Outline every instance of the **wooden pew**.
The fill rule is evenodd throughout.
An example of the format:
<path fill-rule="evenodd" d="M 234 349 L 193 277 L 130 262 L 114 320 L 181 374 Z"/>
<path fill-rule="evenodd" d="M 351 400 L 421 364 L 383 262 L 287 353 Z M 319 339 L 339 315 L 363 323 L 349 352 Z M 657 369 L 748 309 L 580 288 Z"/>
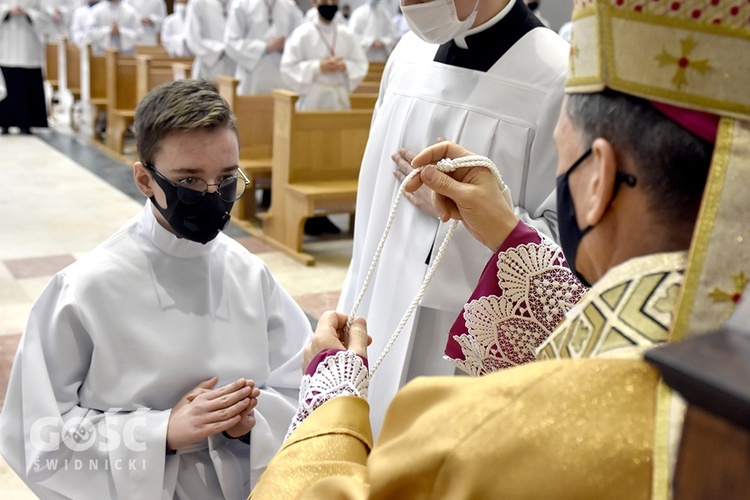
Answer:
<path fill-rule="evenodd" d="M 191 75 L 192 64 L 185 63 L 172 61 L 171 65 L 173 73 L 173 80 L 189 79 Z"/>
<path fill-rule="evenodd" d="M 354 94 L 350 94 L 351 109 L 358 109 L 373 110 L 378 97 L 378 93 L 356 93 Z"/>
<path fill-rule="evenodd" d="M 255 216 L 255 188 L 269 186 L 271 178 L 273 145 L 273 95 L 237 95 L 237 86 L 240 80 L 227 76 L 218 76 L 217 85 L 220 94 L 228 103 L 236 118 L 240 145 L 240 166 L 252 183 L 240 203 L 236 203 L 233 215 L 238 218 L 252 221 Z"/>
<path fill-rule="evenodd" d="M 385 62 L 370 62 L 368 67 L 368 71 L 365 77 L 364 82 L 376 83 L 380 83 L 385 66 Z"/>
<path fill-rule="evenodd" d="M 150 91 L 160 84 L 166 83 L 174 80 L 174 72 L 172 68 L 172 63 L 192 64 L 192 58 L 182 58 L 164 59 L 156 56 L 140 54 L 136 56 L 136 97 L 138 103 Z"/>
<path fill-rule="evenodd" d="M 354 90 L 353 94 L 378 94 L 380 87 L 380 82 L 370 82 L 364 81 Z"/>
<path fill-rule="evenodd" d="M 46 80 L 48 80 L 54 90 L 59 89 L 59 76 L 58 53 L 58 42 L 47 42 L 45 46 L 46 72 Z"/>
<path fill-rule="evenodd" d="M 65 38 L 61 36 L 59 43 L 63 45 L 65 57 L 66 73 L 66 89 L 71 92 L 75 100 L 81 99 L 81 81 L 80 50 L 78 46 Z"/>
<path fill-rule="evenodd" d="M 107 126 L 106 135 L 106 145 L 116 153 L 123 154 L 124 136 L 128 128 L 133 122 L 137 102 L 136 95 L 136 61 L 135 57 L 120 56 L 115 49 L 107 49 L 105 57 L 106 63 Z"/>
<path fill-rule="evenodd" d="M 274 90 L 274 118 L 272 196 L 271 206 L 263 221 L 265 240 L 296 259 L 308 265 L 314 264 L 314 258 L 302 251 L 303 225 L 309 217 L 333 213 L 354 213 L 359 169 L 369 133 L 373 110 L 325 111 L 296 111 L 295 106 L 299 96 L 289 91 Z"/>
<path fill-rule="evenodd" d="M 135 46 L 135 55 L 148 55 L 153 57 L 157 59 L 169 59 L 170 57 L 168 53 L 165 48 L 161 45 L 157 45 L 153 46 Z"/>

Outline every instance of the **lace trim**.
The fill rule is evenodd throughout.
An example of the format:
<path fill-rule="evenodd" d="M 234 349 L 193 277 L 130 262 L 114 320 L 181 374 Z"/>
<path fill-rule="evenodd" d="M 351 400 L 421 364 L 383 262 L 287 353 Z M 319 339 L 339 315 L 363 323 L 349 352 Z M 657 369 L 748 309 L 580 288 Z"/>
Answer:
<path fill-rule="evenodd" d="M 519 245 L 499 254 L 497 262 L 497 278 L 501 294 L 482 297 L 472 301 L 465 306 L 463 316 L 468 333 L 452 336 L 460 346 L 464 359 L 447 359 L 469 375 L 480 376 L 502 369 L 534 361 L 536 348 L 546 340 L 587 290 L 568 269 L 561 249 L 540 232 L 541 242 Z"/>
<path fill-rule="evenodd" d="M 312 376 L 307 374 L 303 376 L 300 389 L 300 398 L 297 413 L 292 421 L 286 436 L 287 437 L 316 409 L 327 401 L 336 397 L 352 395 L 368 399 L 369 375 L 368 370 L 363 360 L 352 351 L 346 351 L 342 350 L 320 362 Z"/>

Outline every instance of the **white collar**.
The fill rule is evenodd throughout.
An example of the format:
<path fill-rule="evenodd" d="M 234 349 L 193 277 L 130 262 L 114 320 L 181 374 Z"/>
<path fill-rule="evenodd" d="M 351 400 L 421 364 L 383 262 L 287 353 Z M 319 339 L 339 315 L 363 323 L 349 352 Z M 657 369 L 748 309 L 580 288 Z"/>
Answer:
<path fill-rule="evenodd" d="M 157 220 L 153 212 L 154 207 L 149 198 L 146 203 L 139 220 L 139 224 L 142 228 L 147 236 L 161 251 L 178 258 L 186 258 L 209 254 L 214 249 L 218 238 L 223 237 L 221 232 L 212 240 L 204 245 L 185 238 L 180 238 L 162 226 Z"/>
<path fill-rule="evenodd" d="M 457 37 L 453 40 L 459 48 L 468 49 L 468 45 L 466 42 L 465 38 L 474 34 L 479 33 L 488 29 L 496 24 L 508 14 L 517 0 L 510 0 L 508 4 L 497 14 L 489 20 L 481 25 L 472 28 Z"/>

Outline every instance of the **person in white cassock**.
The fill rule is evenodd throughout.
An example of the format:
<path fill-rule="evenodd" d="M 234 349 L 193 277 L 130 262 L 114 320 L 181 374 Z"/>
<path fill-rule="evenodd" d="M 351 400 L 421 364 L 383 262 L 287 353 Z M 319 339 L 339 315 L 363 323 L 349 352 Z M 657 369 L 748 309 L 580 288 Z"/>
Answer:
<path fill-rule="evenodd" d="M 55 41 L 60 36 L 67 36 L 73 13 L 80 4 L 79 0 L 48 0 L 46 6 L 49 16 L 49 24 L 46 33 L 50 41 Z"/>
<path fill-rule="evenodd" d="M 138 12 L 141 26 L 141 36 L 136 45 L 145 46 L 154 46 L 159 45 L 159 41 L 158 36 L 160 32 L 162 23 L 167 15 L 166 5 L 164 0 L 127 0 L 130 5 Z"/>
<path fill-rule="evenodd" d="M 137 186 L 148 199 L 142 213 L 83 258 L 57 274 L 35 302 L 15 358 L 0 423 L 0 452 L 13 469 L 41 498 L 125 498 L 245 499 L 282 441 L 297 407 L 303 349 L 312 336 L 311 325 L 300 308 L 276 281 L 262 261 L 223 232 L 234 200 L 243 193 L 246 183 L 238 174 L 239 148 L 232 111 L 211 84 L 205 81 L 181 80 L 159 86 L 142 100 L 135 114 L 139 160 L 133 167 Z"/>
<path fill-rule="evenodd" d="M 398 41 L 409 31 L 409 27 L 399 5 L 398 11 L 392 18 L 392 22 L 396 35 Z"/>
<path fill-rule="evenodd" d="M 230 8 L 225 35 L 226 51 L 233 60 L 237 62 L 239 82 L 237 90 L 239 94 L 270 94 L 273 88 L 285 88 L 280 72 L 280 63 L 286 40 L 290 35 L 303 21 L 303 14 L 293 0 L 238 0 L 233 2 Z"/>
<path fill-rule="evenodd" d="M 412 151 L 420 151 L 442 137 L 457 142 L 493 160 L 511 191 L 518 217 L 550 236 L 556 237 L 555 171 L 557 158 L 552 135 L 562 100 L 569 48 L 553 31 L 545 28 L 520 0 L 454 0 L 436 0 L 417 4 L 407 0 L 401 8 L 412 29 L 398 44 L 387 62 L 360 172 L 352 259 L 337 310 L 349 314 L 360 292 L 404 174 L 411 170 Z M 460 224 L 421 302 L 369 385 L 374 431 L 379 432 L 384 410 L 400 386 L 418 375 L 453 375 L 456 369 L 443 359 L 444 336 L 464 306 L 461 297 L 470 295 L 490 254 Z M 409 196 L 417 205 L 401 202 L 378 264 L 357 314 L 366 318 L 371 332 L 384 332 L 374 338 L 370 350 L 377 359 L 421 285 L 427 269 L 447 231 L 447 224 L 441 224 L 425 199 Z"/>
<path fill-rule="evenodd" d="M 370 62 L 385 62 L 398 40 L 392 21 L 391 15 L 386 8 L 382 6 L 380 0 L 367 0 L 367 2 L 354 10 L 349 20 L 349 27 L 359 38 L 361 44 Z"/>
<path fill-rule="evenodd" d="M 80 47 L 84 47 L 91 42 L 89 40 L 92 18 L 91 11 L 93 6 L 97 4 L 100 0 L 90 0 L 89 2 L 76 8 L 73 13 L 71 19 L 69 36 L 71 41 Z"/>
<path fill-rule="evenodd" d="M 176 0 L 173 6 L 174 12 L 166 17 L 162 25 L 160 38 L 162 45 L 171 57 L 191 57 L 192 53 L 187 46 L 186 41 L 186 25 L 185 21 L 187 0 Z"/>
<path fill-rule="evenodd" d="M 191 77 L 195 79 L 200 78 L 213 81 L 220 75 L 234 76 L 236 64 L 226 53 L 226 45 L 223 40 L 227 19 L 227 13 L 229 0 L 192 0 L 188 3 L 186 18 L 186 44 L 195 57 L 192 68 Z"/>
<path fill-rule="evenodd" d="M 287 41 L 281 61 L 281 74 L 288 86 L 301 95 L 296 105 L 299 110 L 333 110 L 350 109 L 349 94 L 359 85 L 366 75 L 369 63 L 356 37 L 348 28 L 333 21 L 335 15 L 338 11 L 338 0 L 322 0 L 317 7 L 319 14 L 315 21 L 304 23 L 293 32 Z"/>
<path fill-rule="evenodd" d="M 42 40 L 49 21 L 49 17 L 41 0 L 0 0 L 0 71 L 4 76 L 7 98 L 0 103 L 0 133 L 5 134 L 9 132 L 9 127 L 18 127 L 22 134 L 31 134 L 30 127 L 47 127 L 47 114 L 43 83 L 43 68 L 45 52 Z"/>
<path fill-rule="evenodd" d="M 318 18 L 319 14 L 318 9 L 319 0 L 311 0 L 311 6 L 305 13 L 304 17 L 305 21 L 314 21 Z M 348 21 L 341 11 L 337 11 L 334 16 L 333 21 L 344 26 L 348 26 Z"/>
<path fill-rule="evenodd" d="M 134 55 L 135 47 L 141 34 L 140 25 L 140 16 L 131 5 L 121 0 L 103 0 L 91 8 L 91 22 L 88 36 L 94 55 L 104 55 L 107 48 L 116 49 L 122 55 Z"/>

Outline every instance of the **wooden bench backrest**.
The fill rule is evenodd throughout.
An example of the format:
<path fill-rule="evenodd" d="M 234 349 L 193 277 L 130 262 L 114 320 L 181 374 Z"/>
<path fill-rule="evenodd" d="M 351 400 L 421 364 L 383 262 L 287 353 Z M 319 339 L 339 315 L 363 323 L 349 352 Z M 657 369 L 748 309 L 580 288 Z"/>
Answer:
<path fill-rule="evenodd" d="M 132 57 L 120 56 L 116 50 L 111 49 L 107 49 L 106 56 L 106 87 L 108 107 L 111 110 L 134 110 L 137 104 L 136 93 L 136 59 Z"/>
<path fill-rule="evenodd" d="M 219 92 L 228 103 L 236 118 L 240 147 L 240 159 L 260 159 L 271 158 L 273 151 L 273 122 L 274 118 L 273 111 L 273 96 L 269 94 L 261 95 L 237 95 L 236 90 L 239 81 L 235 78 L 227 76 L 219 76 L 217 82 Z"/>
<path fill-rule="evenodd" d="M 136 98 L 138 102 L 150 91 L 157 86 L 173 80 L 173 73 L 170 65 L 164 65 L 162 60 L 155 59 L 149 55 L 136 55 Z"/>
<path fill-rule="evenodd" d="M 295 105 L 299 97 L 296 93 L 280 90 L 274 90 L 274 107 L 273 172 L 274 192 L 277 180 L 286 183 L 323 181 L 336 180 L 356 180 L 367 140 L 373 110 L 323 111 L 296 111 Z"/>
<path fill-rule="evenodd" d="M 58 83 L 59 74 L 58 57 L 58 43 L 47 42 L 45 47 L 46 67 L 46 79 L 55 87 Z"/>
<path fill-rule="evenodd" d="M 368 71 L 364 79 L 364 82 L 375 83 L 380 83 L 384 71 L 385 63 L 383 62 L 370 62 L 369 64 Z"/>
<path fill-rule="evenodd" d="M 378 97 L 378 93 L 356 93 L 350 95 L 350 101 L 352 109 L 358 109 L 373 110 L 376 103 Z"/>
<path fill-rule="evenodd" d="M 94 55 L 90 44 L 87 49 L 88 51 L 90 78 L 90 99 L 106 99 L 107 95 L 106 66 L 106 56 Z"/>
<path fill-rule="evenodd" d="M 379 92 L 380 86 L 379 82 L 370 82 L 364 81 L 354 90 L 354 94 L 378 94 Z"/>
<path fill-rule="evenodd" d="M 81 90 L 81 80 L 80 49 L 76 44 L 69 41 L 64 38 L 61 38 L 59 43 L 65 44 L 66 64 L 66 74 L 67 88 L 74 94 L 79 94 Z"/>
<path fill-rule="evenodd" d="M 176 59 L 171 61 L 171 65 L 173 72 L 175 80 L 181 79 L 185 79 L 190 78 L 191 74 L 191 70 L 192 64 L 185 63 L 181 62 L 174 62 L 180 60 Z"/>
<path fill-rule="evenodd" d="M 160 45 L 156 45 L 152 46 L 135 46 L 135 55 L 149 55 L 155 58 L 164 59 L 169 59 L 170 56 L 164 47 Z"/>

